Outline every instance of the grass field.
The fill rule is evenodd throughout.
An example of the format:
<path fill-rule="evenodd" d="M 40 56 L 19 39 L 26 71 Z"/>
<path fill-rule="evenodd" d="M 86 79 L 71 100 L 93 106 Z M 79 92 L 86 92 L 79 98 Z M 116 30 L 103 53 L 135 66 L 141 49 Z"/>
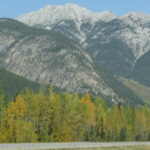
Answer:
<path fill-rule="evenodd" d="M 114 147 L 100 148 L 96 148 L 90 149 L 92 148 L 86 149 L 61 149 L 62 150 L 150 150 L 150 146 L 129 146 L 127 147 Z M 60 149 L 59 149 L 59 150 L 60 150 Z"/>

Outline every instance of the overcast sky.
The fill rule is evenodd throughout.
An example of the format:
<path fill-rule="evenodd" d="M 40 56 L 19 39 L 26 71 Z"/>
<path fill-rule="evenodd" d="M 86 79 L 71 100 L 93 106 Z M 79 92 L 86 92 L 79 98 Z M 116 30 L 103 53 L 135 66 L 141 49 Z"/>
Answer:
<path fill-rule="evenodd" d="M 95 12 L 98 12 L 108 10 L 116 14 L 117 15 L 122 15 L 130 11 L 142 12 L 148 14 L 150 14 L 150 0 L 0 0 L 0 17 L 3 17 L 16 18 L 16 17 L 29 12 L 34 11 L 48 4 L 62 5 L 68 3 L 74 3 L 87 8 Z"/>

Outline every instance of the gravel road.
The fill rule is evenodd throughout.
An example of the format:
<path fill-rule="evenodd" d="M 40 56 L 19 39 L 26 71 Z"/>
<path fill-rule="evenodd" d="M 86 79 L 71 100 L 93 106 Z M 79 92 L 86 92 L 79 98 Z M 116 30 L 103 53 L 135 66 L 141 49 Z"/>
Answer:
<path fill-rule="evenodd" d="M 13 144 L 0 144 L 0 150 L 42 150 L 55 149 L 72 148 L 91 148 L 104 147 L 121 146 L 128 146 L 145 145 L 149 145 L 150 147 L 150 142 L 79 142 L 75 143 L 29 143 Z"/>

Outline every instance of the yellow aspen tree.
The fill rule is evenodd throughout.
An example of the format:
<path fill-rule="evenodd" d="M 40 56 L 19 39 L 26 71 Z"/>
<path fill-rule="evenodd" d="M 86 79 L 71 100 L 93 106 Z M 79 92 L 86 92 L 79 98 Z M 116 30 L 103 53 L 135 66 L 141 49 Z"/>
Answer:
<path fill-rule="evenodd" d="M 61 121 L 61 104 L 60 95 L 59 95 L 55 93 L 51 93 L 49 96 L 50 103 L 51 117 L 51 125 L 49 126 L 51 133 L 51 140 L 54 141 L 56 140 L 57 142 L 59 139 L 59 134 L 56 134 L 59 132 L 59 128 L 60 128 L 62 122 Z"/>
<path fill-rule="evenodd" d="M 87 93 L 86 92 L 81 100 L 81 102 L 85 105 L 86 111 L 85 113 L 87 116 L 86 115 L 87 119 L 86 117 L 87 125 L 90 126 L 95 125 L 95 106 L 91 99 L 89 94 Z"/>
<path fill-rule="evenodd" d="M 85 93 L 82 98 L 81 101 L 82 105 L 83 104 L 85 108 L 84 114 L 85 113 L 86 124 L 85 127 L 85 139 L 87 140 L 91 140 L 91 132 L 95 125 L 95 106 L 91 99 L 89 94 L 87 93 Z"/>
<path fill-rule="evenodd" d="M 120 131 L 120 126 L 118 122 L 118 110 L 117 106 L 115 106 L 112 108 L 111 109 L 109 112 L 109 116 L 108 114 L 109 120 L 108 118 L 109 122 L 109 126 L 110 124 L 109 129 L 110 133 L 110 137 L 112 140 L 113 141 L 117 141 L 118 139 L 118 138 Z"/>
<path fill-rule="evenodd" d="M 142 140 L 146 140 L 147 138 L 148 129 L 147 118 L 145 112 L 145 108 L 143 107 L 139 108 L 137 108 L 136 111 L 135 121 L 134 123 L 135 129 L 134 127 L 135 131 L 134 132 L 135 136 L 135 140 L 139 141 Z"/>
<path fill-rule="evenodd" d="M 72 95 L 68 93 L 62 93 L 59 97 L 55 94 L 52 98 L 53 105 L 51 106 L 54 108 L 51 108 L 53 113 L 53 119 L 55 119 L 53 123 L 54 128 L 53 129 L 54 138 L 56 141 L 63 142 L 69 142 L 73 140 L 74 136 L 74 132 L 73 125 L 75 126 L 77 125 L 73 124 L 73 119 L 71 118 L 75 117 L 74 112 L 75 111 L 73 103 Z"/>
<path fill-rule="evenodd" d="M 28 107 L 28 111 L 27 113 L 29 118 L 32 123 L 36 133 L 37 133 L 38 137 L 38 141 L 44 142 L 42 141 L 50 142 L 51 140 L 50 136 L 51 136 L 50 130 L 51 126 L 51 109 L 50 105 L 49 96 L 47 96 L 40 92 L 41 93 L 34 93 L 28 90 L 26 90 L 25 94 L 23 96 L 26 101 Z"/>
<path fill-rule="evenodd" d="M 119 140 L 122 141 L 126 141 L 127 139 L 127 119 L 125 114 L 125 110 L 123 106 L 119 106 L 118 109 L 118 122 L 119 126 L 120 130 L 119 128 L 120 131 L 119 136 Z"/>
<path fill-rule="evenodd" d="M 26 104 L 22 97 L 19 95 L 18 97 L 17 95 L 15 102 L 11 102 L 6 110 L 5 119 L 5 131 L 7 139 L 7 142 L 30 142 L 35 141 L 36 137 L 36 136 L 33 129 L 30 121 L 26 121 L 29 119 L 27 117 L 26 119 L 26 115 L 27 109 Z"/>

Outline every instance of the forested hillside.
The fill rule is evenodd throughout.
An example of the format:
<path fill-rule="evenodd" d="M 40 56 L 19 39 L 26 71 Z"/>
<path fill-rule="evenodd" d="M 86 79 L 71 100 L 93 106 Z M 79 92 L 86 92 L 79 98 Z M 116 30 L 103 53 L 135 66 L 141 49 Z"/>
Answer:
<path fill-rule="evenodd" d="M 75 94 L 65 93 L 57 94 L 52 91 L 51 90 L 47 96 L 42 93 L 33 93 L 28 89 L 24 94 L 20 94 L 16 97 L 14 101 L 6 105 L 5 100 L 3 96 L 0 97 L 0 142 L 7 142 L 11 143 L 22 142 L 60 142 L 83 141 L 145 141 L 150 140 L 150 110 L 147 106 L 137 107 L 125 107 L 120 104 L 119 106 L 114 105 L 110 107 L 100 98 L 94 99 L 87 93 L 82 96 L 82 97 Z"/>
<path fill-rule="evenodd" d="M 134 95 L 138 95 L 136 96 L 140 98 L 144 101 L 143 102 L 149 105 L 150 103 L 150 87 L 146 86 L 144 86 L 144 85 L 137 82 L 133 80 L 124 78 L 122 77 L 120 77 L 120 81 L 122 81 L 124 85 L 128 87 L 130 89 L 136 94 Z"/>
<path fill-rule="evenodd" d="M 44 90 L 46 86 L 44 86 L 44 85 L 33 82 L 24 78 L 9 72 L 2 68 L 0 68 L 0 93 L 4 95 L 8 99 L 14 98 L 17 94 L 23 92 L 26 88 L 30 88 L 33 91 L 37 92 L 41 90 Z"/>

